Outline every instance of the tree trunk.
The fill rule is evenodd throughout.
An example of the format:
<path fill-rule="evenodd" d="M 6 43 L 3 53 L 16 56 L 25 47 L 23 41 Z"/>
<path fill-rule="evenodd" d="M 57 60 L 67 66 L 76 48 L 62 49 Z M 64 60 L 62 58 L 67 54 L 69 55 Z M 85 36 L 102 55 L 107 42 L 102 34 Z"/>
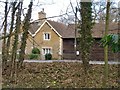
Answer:
<path fill-rule="evenodd" d="M 19 2 L 18 5 L 18 11 L 16 21 L 16 26 L 15 33 L 13 46 L 12 50 L 11 61 L 12 65 L 11 63 L 12 67 L 11 65 L 11 74 L 12 80 L 14 78 L 14 74 L 17 74 L 15 73 L 16 71 L 16 63 L 17 51 L 18 45 L 19 41 L 18 43 L 19 40 L 18 39 L 20 31 L 21 21 L 21 16 L 22 6 L 22 2 Z"/>
<path fill-rule="evenodd" d="M 5 69 L 7 64 L 6 53 L 6 38 L 3 39 L 2 48 L 2 65 L 3 67 L 2 68 L 4 72 L 4 68 Z M 6 0 L 5 5 L 5 15 L 4 28 L 4 34 L 3 32 L 4 38 L 6 36 L 7 26 L 7 14 L 8 4 L 8 0 Z"/>
<path fill-rule="evenodd" d="M 19 55 L 18 68 L 21 68 L 25 57 L 24 54 L 25 56 L 25 49 L 28 36 L 28 31 L 30 26 L 30 22 L 32 10 L 33 1 L 31 0 L 30 5 L 29 3 L 29 8 L 25 17 L 22 29 L 23 29 L 22 42 L 21 43 Z"/>
<path fill-rule="evenodd" d="M 107 44 L 104 48 L 104 62 L 105 60 L 104 72 L 103 85 L 103 87 L 107 87 L 108 73 L 108 46 Z M 109 22 L 109 18 L 110 4 L 110 0 L 107 0 L 107 4 L 106 15 L 106 19 L 105 32 L 104 36 L 106 36 L 108 34 Z"/>
<path fill-rule="evenodd" d="M 10 47 L 11 41 L 10 43 L 11 39 L 11 36 L 13 35 L 11 35 L 13 31 L 14 28 L 13 28 L 15 16 L 16 9 L 15 6 L 17 2 L 13 2 L 12 5 L 12 12 L 11 25 L 9 34 L 7 42 L 6 52 L 7 60 L 10 58 L 9 52 L 10 54 L 9 49 L 10 51 Z"/>
<path fill-rule="evenodd" d="M 81 40 L 80 45 L 81 55 L 85 71 L 86 73 L 87 71 L 86 70 L 88 69 L 89 65 L 89 60 L 90 50 L 92 43 L 92 37 L 91 33 L 92 25 L 92 14 L 91 16 L 92 12 L 92 7 L 91 9 L 92 3 L 90 2 L 86 2 L 82 1 L 80 2 L 81 6 L 81 13 L 80 11 L 81 15 L 82 24 L 79 26 L 81 26 L 80 37 L 80 42 Z"/>
<path fill-rule="evenodd" d="M 84 0 L 81 0 L 80 4 L 81 8 L 80 15 L 81 13 L 81 22 L 82 20 L 80 27 L 81 25 L 80 36 L 80 44 L 79 42 L 80 46 L 81 56 L 83 64 L 84 74 L 83 83 L 84 81 L 84 85 L 85 87 L 87 83 L 88 73 L 89 68 L 90 70 L 89 65 L 90 55 L 90 51 L 92 43 L 93 38 L 92 37 L 91 31 L 92 27 L 92 7 L 91 9 L 92 3 L 90 2 L 84 2 Z"/>

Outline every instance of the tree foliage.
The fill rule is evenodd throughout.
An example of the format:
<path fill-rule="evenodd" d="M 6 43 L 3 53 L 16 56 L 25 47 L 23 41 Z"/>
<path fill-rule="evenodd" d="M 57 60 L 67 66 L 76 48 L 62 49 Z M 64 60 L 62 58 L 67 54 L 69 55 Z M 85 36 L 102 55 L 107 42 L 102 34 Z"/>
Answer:
<path fill-rule="evenodd" d="M 32 53 L 35 54 L 40 54 L 40 50 L 36 47 L 35 46 L 32 50 Z"/>
<path fill-rule="evenodd" d="M 45 60 L 51 60 L 52 58 L 52 54 L 48 53 L 46 54 L 45 55 Z"/>
<path fill-rule="evenodd" d="M 120 36 L 117 34 L 109 34 L 105 36 L 101 39 L 101 43 L 103 46 L 104 48 L 107 44 L 111 49 L 114 53 L 115 53 L 120 51 Z"/>
<path fill-rule="evenodd" d="M 32 50 L 32 52 L 29 56 L 30 59 L 39 59 L 40 54 L 40 50 L 36 47 L 35 46 Z"/>

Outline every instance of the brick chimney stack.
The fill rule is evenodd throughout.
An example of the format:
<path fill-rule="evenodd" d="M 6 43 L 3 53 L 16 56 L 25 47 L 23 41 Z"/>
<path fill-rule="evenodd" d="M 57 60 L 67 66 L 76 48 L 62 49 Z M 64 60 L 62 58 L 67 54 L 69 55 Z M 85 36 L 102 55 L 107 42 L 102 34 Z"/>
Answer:
<path fill-rule="evenodd" d="M 45 20 L 46 18 L 46 12 L 45 14 L 44 9 L 43 7 L 42 11 L 38 12 L 38 19 L 41 20 Z"/>

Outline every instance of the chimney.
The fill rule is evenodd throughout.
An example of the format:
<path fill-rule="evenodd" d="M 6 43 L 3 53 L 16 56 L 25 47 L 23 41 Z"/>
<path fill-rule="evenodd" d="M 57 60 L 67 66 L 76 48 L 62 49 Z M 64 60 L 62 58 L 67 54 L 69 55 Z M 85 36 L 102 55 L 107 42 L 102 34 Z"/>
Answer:
<path fill-rule="evenodd" d="M 41 12 L 38 12 L 38 19 L 41 20 L 45 20 L 46 18 L 46 13 L 44 11 L 44 7 Z"/>

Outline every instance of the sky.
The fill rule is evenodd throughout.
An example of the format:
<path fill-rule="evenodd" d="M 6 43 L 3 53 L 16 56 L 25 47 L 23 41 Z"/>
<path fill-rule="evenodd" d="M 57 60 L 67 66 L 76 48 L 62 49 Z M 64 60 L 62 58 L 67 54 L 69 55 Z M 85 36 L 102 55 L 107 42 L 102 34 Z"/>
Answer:
<path fill-rule="evenodd" d="M 33 21 L 38 19 L 38 12 L 42 11 L 43 7 L 44 9 L 45 14 L 46 12 L 46 17 L 60 16 L 58 15 L 66 13 L 66 9 L 69 8 L 68 11 L 72 11 L 72 9 L 70 5 L 70 1 L 72 2 L 74 8 L 76 4 L 77 3 L 75 2 L 80 0 L 33 0 L 33 5 L 32 16 L 31 20 L 33 20 Z M 2 3 L 6 1 L 7 0 L 0 0 L 0 26 L 1 26 L 4 19 L 4 5 L 6 4 Z M 24 0 L 23 6 L 24 12 L 25 14 L 27 11 L 30 0 Z M 57 18 L 49 18 L 52 20 L 56 21 L 59 19 Z M 14 1 L 16 0 L 8 0 L 8 2 Z"/>
<path fill-rule="evenodd" d="M 37 5 L 38 2 L 40 4 L 37 6 L 33 6 L 32 20 L 33 19 L 34 20 L 38 19 L 38 12 L 42 11 L 43 7 L 45 12 L 47 16 L 47 17 L 58 16 L 58 15 L 66 13 L 67 8 L 68 8 L 68 12 L 74 11 L 73 10 L 70 4 L 70 1 L 72 2 L 73 8 L 75 8 L 76 4 L 77 6 L 76 1 L 78 1 L 79 3 L 80 0 L 34 0 L 34 5 Z M 53 20 L 57 21 L 58 18 L 50 18 Z M 120 0 L 115 0 L 113 1 L 119 2 Z M 28 3 L 29 0 L 26 0 L 24 1 Z M 102 1 L 100 0 L 94 0 L 97 1 Z M 105 0 L 101 0 L 103 1 Z"/>
<path fill-rule="evenodd" d="M 68 12 L 69 11 L 72 11 L 72 9 L 70 5 L 70 0 L 34 0 L 33 12 L 32 10 L 33 14 L 32 12 L 32 19 L 34 20 L 38 19 L 38 12 L 42 11 L 43 7 L 44 9 L 45 14 L 46 12 L 46 17 L 58 16 L 58 15 L 66 13 L 66 9 L 69 8 Z M 78 0 L 71 0 L 71 1 L 73 5 L 73 7 L 75 7 L 76 1 L 80 1 Z M 53 20 L 57 20 L 59 18 L 50 18 Z M 26 3 L 30 2 L 28 1 L 30 0 L 25 0 Z M 27 6 L 25 3 L 25 8 Z M 35 5 L 39 4 L 38 5 L 38 6 Z"/>
<path fill-rule="evenodd" d="M 33 7 L 32 16 L 32 20 L 34 20 L 38 19 L 38 12 L 42 11 L 43 7 L 46 14 L 46 17 L 59 16 L 61 14 L 67 13 L 66 12 L 67 8 L 68 10 L 68 12 L 72 12 L 73 11 L 71 5 L 70 6 L 70 1 L 72 2 L 73 8 L 75 8 L 76 4 L 77 6 L 76 1 L 78 1 L 79 3 L 80 0 L 33 0 L 34 1 L 33 5 L 34 3 Z M 24 8 L 28 8 L 28 3 L 29 5 L 30 0 L 24 0 Z M 5 12 L 4 11 L 4 10 L 1 9 L 1 5 L 0 8 L 0 14 Z M 57 18 L 51 18 L 51 19 L 56 21 L 59 19 Z M 113 1 L 119 2 L 120 0 L 115 0 Z M 102 0 L 94 0 L 97 1 L 104 1 Z M 24 9 L 25 13 L 27 10 L 28 9 Z M 6 1 L 4 0 L 0 0 L 1 1 Z M 9 0 L 7 1 L 11 1 L 13 0 Z M 90 0 L 86 0 L 88 1 Z M 3 6 L 4 8 L 4 5 Z"/>
<path fill-rule="evenodd" d="M 46 14 L 46 17 L 49 17 L 58 16 L 62 14 L 66 13 L 66 11 L 67 9 L 67 12 L 72 12 L 73 12 L 72 6 L 71 8 L 70 2 L 71 1 L 71 3 L 72 3 L 74 10 L 77 4 L 76 5 L 76 1 L 80 2 L 79 1 L 81 0 L 36 0 L 32 0 L 34 1 L 33 6 L 32 16 L 31 20 L 33 21 L 38 19 L 38 12 L 42 11 L 43 7 Z M 5 1 L 7 0 L 0 0 L 0 26 L 0 28 L 4 19 L 4 3 L 1 2 L 2 1 L 6 2 Z M 26 12 L 29 4 L 30 0 L 24 0 L 24 5 L 23 5 L 25 9 L 23 10 Z M 62 18 L 60 17 L 56 18 L 50 18 L 51 20 L 58 21 L 58 19 Z M 116 2 L 120 4 L 120 0 L 113 0 Z M 97 1 L 105 1 L 103 0 L 94 0 Z M 8 0 L 9 2 L 11 1 L 15 1 L 13 0 Z M 72 14 L 73 16 L 74 14 L 72 13 Z M 71 16 L 71 13 L 69 13 L 70 14 Z M 90 0 L 86 0 L 88 1 Z M 120 5 L 119 6 L 120 8 Z"/>

